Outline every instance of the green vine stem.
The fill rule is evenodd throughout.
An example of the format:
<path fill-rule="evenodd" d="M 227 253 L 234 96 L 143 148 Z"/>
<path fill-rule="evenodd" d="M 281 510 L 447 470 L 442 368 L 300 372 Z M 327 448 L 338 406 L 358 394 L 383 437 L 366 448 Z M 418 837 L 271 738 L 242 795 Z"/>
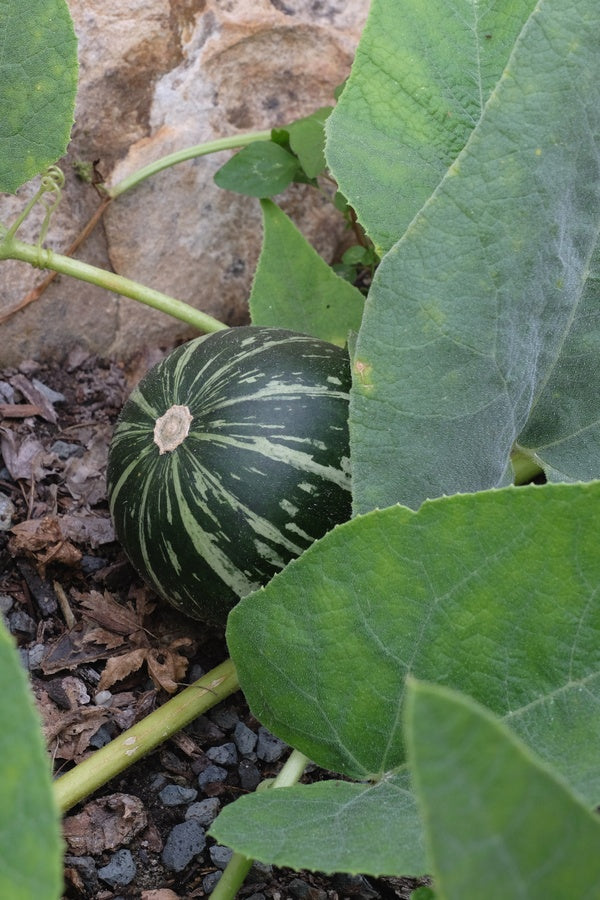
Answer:
<path fill-rule="evenodd" d="M 136 724 L 55 781 L 54 788 L 55 799 L 60 810 L 65 812 L 150 752 L 200 715 L 240 688 L 233 660 L 228 659 Z"/>
<path fill-rule="evenodd" d="M 183 149 L 167 155 L 127 176 L 108 190 L 108 194 L 114 199 L 139 184 L 146 179 L 165 169 L 184 161 L 221 151 L 241 147 L 257 141 L 265 141 L 271 139 L 271 129 L 267 130 L 245 133 L 218 139 Z"/>
<path fill-rule="evenodd" d="M 104 288 L 115 293 L 131 298 L 163 312 L 186 323 L 202 332 L 211 332 L 226 329 L 228 326 L 211 316 L 196 309 L 188 304 L 125 277 L 38 246 L 25 243 L 8 235 L 0 243 L 0 259 L 15 259 L 27 262 L 39 268 L 52 270 Z"/>
<path fill-rule="evenodd" d="M 253 863 L 253 859 L 236 852 L 235 851 L 211 894 L 211 900 L 232 900 L 243 883 Z M 298 750 L 293 750 L 286 762 L 275 779 L 266 784 L 259 785 L 258 790 L 266 786 L 271 789 L 291 786 L 299 781 L 309 761 L 307 757 Z"/>

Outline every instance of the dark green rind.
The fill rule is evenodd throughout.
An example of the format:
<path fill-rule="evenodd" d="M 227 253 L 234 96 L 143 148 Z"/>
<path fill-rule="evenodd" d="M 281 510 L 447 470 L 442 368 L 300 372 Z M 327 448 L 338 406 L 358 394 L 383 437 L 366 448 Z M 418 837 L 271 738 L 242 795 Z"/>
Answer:
<path fill-rule="evenodd" d="M 109 501 L 117 535 L 135 568 L 163 598 L 193 617 L 222 624 L 235 602 L 267 582 L 290 561 L 337 524 L 351 517 L 351 495 L 347 417 L 351 378 L 347 352 L 327 342 L 285 330 L 249 326 L 210 334 L 176 349 L 143 379 L 124 406 L 110 446 L 108 473 Z M 177 449 L 160 454 L 154 439 L 155 421 L 174 405 L 188 406 L 193 417 L 190 432 Z"/>

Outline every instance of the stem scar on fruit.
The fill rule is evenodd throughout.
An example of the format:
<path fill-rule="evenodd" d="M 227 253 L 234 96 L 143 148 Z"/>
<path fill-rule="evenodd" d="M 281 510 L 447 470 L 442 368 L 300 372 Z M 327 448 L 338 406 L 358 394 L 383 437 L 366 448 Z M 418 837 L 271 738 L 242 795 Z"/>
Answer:
<path fill-rule="evenodd" d="M 188 407 L 184 405 L 173 405 L 166 411 L 164 415 L 156 419 L 154 430 L 154 441 L 159 449 L 159 455 L 176 449 L 188 435 L 193 418 Z"/>

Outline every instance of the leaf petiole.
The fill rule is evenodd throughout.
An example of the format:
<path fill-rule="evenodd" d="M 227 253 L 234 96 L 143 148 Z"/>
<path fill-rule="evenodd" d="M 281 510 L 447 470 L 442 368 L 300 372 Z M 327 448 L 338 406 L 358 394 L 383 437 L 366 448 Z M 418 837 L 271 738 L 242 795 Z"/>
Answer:
<path fill-rule="evenodd" d="M 224 323 L 184 302 L 174 298 L 127 278 L 39 246 L 28 244 L 18 240 L 12 235 L 14 227 L 0 243 L 0 259 L 15 259 L 27 262 L 39 268 L 52 270 L 104 288 L 115 293 L 134 299 L 184 322 L 202 332 L 214 332 L 228 327 Z"/>
<path fill-rule="evenodd" d="M 65 812 L 154 749 L 199 716 L 239 689 L 237 675 L 232 659 L 227 659 L 173 698 L 62 776 L 54 783 L 55 797 L 60 811 Z"/>
<path fill-rule="evenodd" d="M 243 883 L 253 863 L 253 859 L 236 852 L 231 858 L 211 895 L 211 900 L 232 900 Z M 298 750 L 293 750 L 286 762 L 275 779 L 269 784 L 267 789 L 272 789 L 291 786 L 299 781 L 309 761 L 307 757 Z"/>
<path fill-rule="evenodd" d="M 139 184 L 143 181 L 165 169 L 184 161 L 205 155 L 229 149 L 233 149 L 244 146 L 257 141 L 267 141 L 271 139 L 271 129 L 225 137 L 183 149 L 167 155 L 127 176 L 108 190 L 108 195 L 114 199 Z"/>

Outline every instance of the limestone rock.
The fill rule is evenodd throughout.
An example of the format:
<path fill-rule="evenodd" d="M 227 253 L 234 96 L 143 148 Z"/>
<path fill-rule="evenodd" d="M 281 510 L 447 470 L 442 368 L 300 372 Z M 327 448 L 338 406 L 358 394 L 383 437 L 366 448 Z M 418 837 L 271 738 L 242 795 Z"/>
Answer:
<path fill-rule="evenodd" d="M 60 163 L 68 176 L 63 199 L 53 219 L 47 246 L 63 252 L 99 204 L 94 188 L 75 177 L 74 162 L 98 160 L 98 169 L 111 185 L 143 165 L 172 151 L 219 137 L 278 126 L 332 102 L 333 89 L 347 76 L 368 8 L 368 0 L 131 0 L 122 6 L 87 0 L 68 0 L 80 42 L 80 84 L 73 138 L 68 157 Z M 163 172 L 115 200 L 77 256 L 185 300 L 232 325 L 246 320 L 246 301 L 261 241 L 260 214 L 257 201 L 217 189 L 211 178 L 228 156 L 223 153 L 183 163 Z M 185 325 L 139 304 L 63 276 L 48 288 L 43 297 L 1 324 L 0 366 L 28 357 L 64 357 L 76 344 L 100 354 L 127 356 L 146 344 L 166 346 L 192 332 Z M 292 188 L 277 199 L 321 254 L 330 259 L 344 230 L 340 217 L 317 192 L 304 186 Z M 0 263 L 0 316 L 13 307 L 45 274 L 19 263 Z M 15 217 L 33 188 L 25 185 L 16 199 L 2 197 L 0 217 L 4 223 Z M 33 216 L 22 231 L 23 239 L 35 240 L 41 216 Z"/>

